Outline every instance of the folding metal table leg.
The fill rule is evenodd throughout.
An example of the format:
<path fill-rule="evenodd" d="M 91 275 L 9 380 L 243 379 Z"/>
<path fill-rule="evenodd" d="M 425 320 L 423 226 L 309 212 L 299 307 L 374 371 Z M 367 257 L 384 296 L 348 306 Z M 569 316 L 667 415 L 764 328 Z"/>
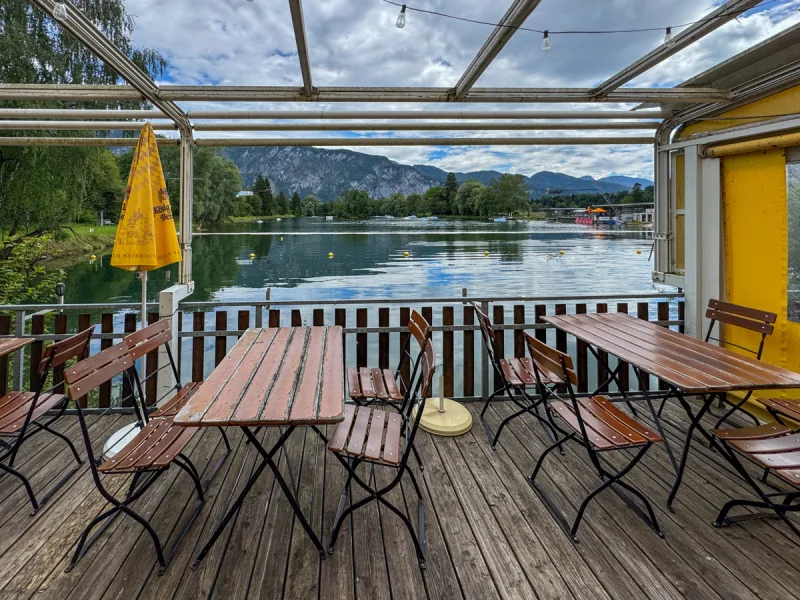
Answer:
<path fill-rule="evenodd" d="M 679 469 L 678 461 L 676 460 L 669 441 L 665 433 L 657 412 L 653 404 L 649 393 L 644 384 L 642 372 L 636 367 L 634 367 L 634 372 L 636 375 L 640 385 L 640 387 L 653 419 L 656 427 L 663 440 L 665 450 L 673 466 L 673 468 L 677 473 Z"/>
<path fill-rule="evenodd" d="M 670 509 L 679 489 L 687 460 L 694 430 L 698 428 L 701 421 L 706 412 L 710 409 L 716 394 L 710 394 L 704 399 L 704 403 L 696 415 L 692 416 L 690 410 L 686 408 L 691 420 L 686 436 L 679 465 L 676 474 L 676 478 L 667 500 L 667 505 Z M 676 394 L 682 405 L 688 406 L 683 395 L 676 390 Z"/>
<path fill-rule="evenodd" d="M 637 411 L 629 399 L 618 376 L 623 365 L 620 361 L 616 368 L 611 370 L 607 360 L 603 361 L 598 353 L 591 344 L 587 344 L 588 348 L 598 362 L 610 376 L 601 384 L 597 388 L 593 395 L 597 395 L 601 393 L 600 390 L 612 382 L 616 383 L 620 392 L 621 392 L 626 403 L 634 416 L 637 416 Z"/>

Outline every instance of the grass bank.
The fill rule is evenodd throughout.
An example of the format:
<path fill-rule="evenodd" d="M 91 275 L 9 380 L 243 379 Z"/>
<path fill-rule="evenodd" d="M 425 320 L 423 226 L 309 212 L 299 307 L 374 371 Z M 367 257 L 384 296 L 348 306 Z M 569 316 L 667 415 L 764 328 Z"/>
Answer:
<path fill-rule="evenodd" d="M 267 221 L 271 220 L 295 218 L 296 215 L 288 214 L 286 215 L 255 216 L 230 216 L 225 219 L 227 222 L 238 223 L 246 223 L 253 222 L 257 220 Z"/>
<path fill-rule="evenodd" d="M 116 231 L 116 225 L 94 226 L 79 224 L 66 226 L 58 235 L 53 236 L 47 243 L 44 252 L 48 261 L 53 261 L 85 254 L 102 252 L 112 247 L 114 242 Z"/>

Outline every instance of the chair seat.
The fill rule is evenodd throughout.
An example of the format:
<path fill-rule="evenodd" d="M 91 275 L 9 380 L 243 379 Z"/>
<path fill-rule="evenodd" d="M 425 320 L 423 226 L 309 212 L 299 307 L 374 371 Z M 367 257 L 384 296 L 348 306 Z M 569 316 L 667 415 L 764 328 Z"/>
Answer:
<path fill-rule="evenodd" d="M 759 398 L 758 400 L 770 411 L 793 420 L 800 422 L 800 400 L 796 399 L 783 399 Z"/>
<path fill-rule="evenodd" d="M 723 440 L 729 441 L 752 440 L 766 439 L 791 433 L 789 428 L 779 424 L 773 423 L 750 427 L 721 429 L 712 430 L 713 434 Z"/>
<path fill-rule="evenodd" d="M 501 359 L 498 361 L 506 379 L 511 386 L 519 387 L 537 385 L 533 362 L 530 357 L 523 357 L 521 358 Z M 541 363 L 537 363 L 542 381 L 544 385 L 557 384 L 564 384 L 563 378 L 554 373 Z"/>
<path fill-rule="evenodd" d="M 351 367 L 347 369 L 348 388 L 350 397 L 355 400 L 385 400 L 400 401 L 404 398 L 397 384 L 394 371 L 388 369 Z"/>
<path fill-rule="evenodd" d="M 0 398 L 0 434 L 12 435 L 18 432 L 23 426 L 35 396 L 34 392 L 24 392 L 12 391 Z M 46 393 L 40 396 L 34 409 L 31 420 L 36 420 L 48 411 L 64 402 L 67 397 L 63 394 Z"/>
<path fill-rule="evenodd" d="M 150 416 L 151 418 L 174 417 L 183 407 L 196 392 L 199 388 L 202 382 L 191 382 L 182 386 L 174 396 L 157 408 Z"/>
<path fill-rule="evenodd" d="M 373 408 L 363 407 L 357 408 L 349 403 L 345 408 L 344 419 L 338 426 L 329 443 L 328 449 L 333 452 L 350 456 L 363 458 L 390 465 L 398 465 L 400 460 L 400 447 L 402 428 L 402 418 L 399 414 Z"/>
<path fill-rule="evenodd" d="M 603 396 L 584 397 L 578 400 L 581 419 L 583 420 L 589 442 L 599 451 L 639 446 L 649 443 L 660 442 L 664 440 L 659 435 L 629 416 L 618 408 L 607 398 Z M 571 402 L 552 402 L 549 407 L 560 417 L 577 433 L 581 433 L 580 423 Z"/>
<path fill-rule="evenodd" d="M 191 440 L 195 433 L 195 429 L 182 427 L 172 424 L 172 416 L 155 419 L 151 419 L 133 439 L 121 449 L 117 451 L 113 458 L 99 466 L 98 471 L 108 473 L 127 473 L 142 470 L 149 470 L 167 467 Z"/>

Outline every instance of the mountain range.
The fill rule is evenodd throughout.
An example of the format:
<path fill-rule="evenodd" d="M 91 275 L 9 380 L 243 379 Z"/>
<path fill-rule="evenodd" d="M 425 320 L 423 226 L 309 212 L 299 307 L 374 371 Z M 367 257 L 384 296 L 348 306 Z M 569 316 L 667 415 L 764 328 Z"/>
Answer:
<path fill-rule="evenodd" d="M 383 198 L 393 193 L 423 193 L 433 186 L 441 185 L 445 182 L 448 172 L 430 165 L 404 165 L 381 156 L 339 149 L 331 150 L 312 147 L 229 147 L 223 152 L 240 168 L 245 186 L 251 186 L 259 174 L 269 178 L 274 192 L 281 191 L 288 195 L 296 192 L 303 196 L 313 194 L 323 201 L 335 199 L 346 189 L 363 189 L 373 198 Z M 542 171 L 525 178 L 534 199 L 542 196 L 550 189 L 562 190 L 564 194 L 602 192 L 609 193 L 628 191 L 638 182 L 644 187 L 654 184 L 650 180 L 617 175 L 596 179 L 590 176 L 576 177 L 567 174 Z M 459 184 L 469 179 L 476 179 L 486 185 L 503 174 L 498 171 L 455 172 Z"/>

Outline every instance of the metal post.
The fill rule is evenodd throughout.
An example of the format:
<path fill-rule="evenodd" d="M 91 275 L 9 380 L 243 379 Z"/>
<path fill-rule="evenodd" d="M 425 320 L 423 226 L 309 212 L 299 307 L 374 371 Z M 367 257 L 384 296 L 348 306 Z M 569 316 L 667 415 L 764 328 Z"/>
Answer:
<path fill-rule="evenodd" d="M 12 380 L 12 386 L 14 390 L 23 391 L 23 377 L 24 371 L 23 367 L 24 361 L 24 349 L 20 349 L 15 352 L 14 359 L 14 366 Z M 15 312 L 15 337 L 24 337 L 24 333 L 25 310 L 20 310 Z"/>
<path fill-rule="evenodd" d="M 264 307 L 256 307 L 255 312 L 255 328 L 263 328 L 263 311 L 269 309 L 269 304 Z M 266 299 L 267 303 L 271 302 L 270 301 L 271 295 L 271 288 L 267 288 L 266 293 Z"/>
<path fill-rule="evenodd" d="M 481 346 L 482 349 L 481 354 L 481 396 L 484 401 L 488 400 L 489 392 L 489 358 L 485 341 Z M 489 303 L 484 300 L 481 304 L 481 311 L 488 316 L 489 313 Z"/>
<path fill-rule="evenodd" d="M 180 231 L 179 238 L 182 254 L 182 260 L 179 273 L 179 284 L 189 284 L 192 280 L 192 250 L 191 246 L 192 240 L 193 214 L 193 154 L 194 142 L 191 130 L 183 128 L 180 133 Z"/>

